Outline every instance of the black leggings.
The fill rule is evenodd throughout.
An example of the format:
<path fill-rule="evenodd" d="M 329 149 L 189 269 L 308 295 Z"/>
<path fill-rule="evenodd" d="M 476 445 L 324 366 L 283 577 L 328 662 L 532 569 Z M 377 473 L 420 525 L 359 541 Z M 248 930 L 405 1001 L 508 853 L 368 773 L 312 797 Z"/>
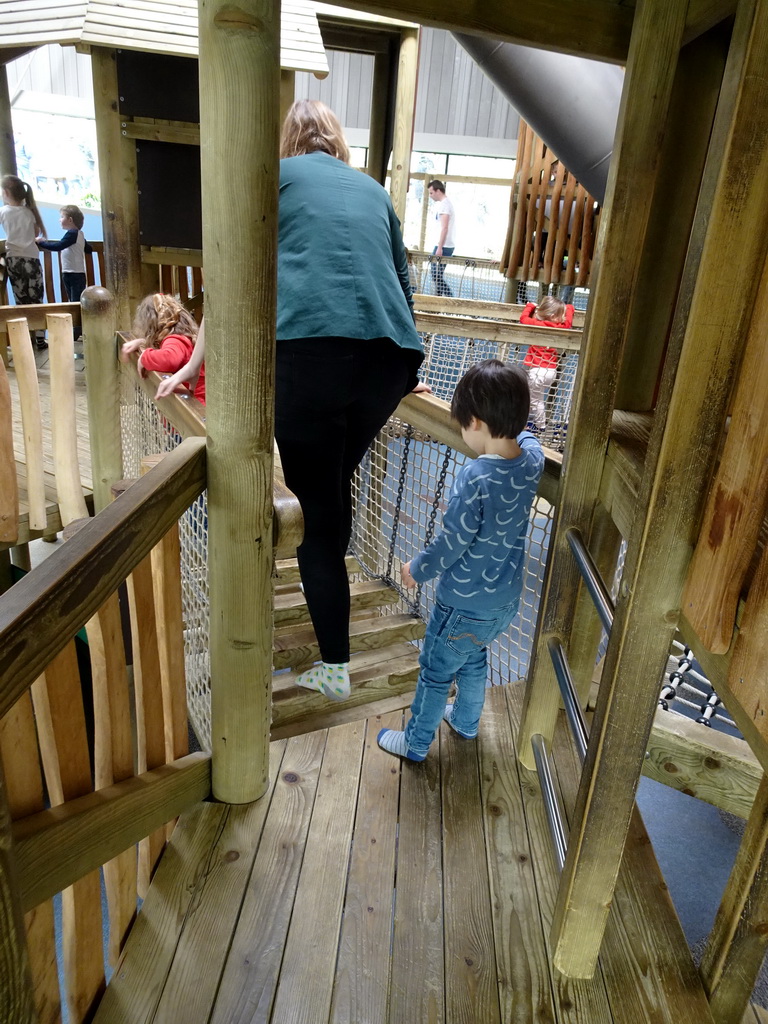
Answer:
<path fill-rule="evenodd" d="M 304 518 L 304 539 L 297 552 L 304 592 L 324 662 L 340 663 L 349 661 L 349 624 L 350 598 L 345 559 L 352 528 L 351 480 L 369 445 L 407 391 L 412 370 L 406 353 L 389 339 L 355 340 L 332 337 L 320 337 L 277 342 L 275 429 L 286 485 L 299 498 Z"/>

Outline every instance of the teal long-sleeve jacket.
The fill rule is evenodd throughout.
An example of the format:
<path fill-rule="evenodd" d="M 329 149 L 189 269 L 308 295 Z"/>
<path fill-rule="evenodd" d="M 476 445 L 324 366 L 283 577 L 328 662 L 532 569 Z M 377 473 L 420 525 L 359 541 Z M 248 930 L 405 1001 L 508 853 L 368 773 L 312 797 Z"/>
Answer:
<path fill-rule="evenodd" d="M 330 336 L 366 340 L 387 337 L 403 348 L 414 351 L 414 361 L 421 361 L 422 346 L 413 321 L 411 291 L 406 256 L 398 221 L 387 191 L 372 178 L 321 151 L 281 160 L 280 170 L 277 340 Z"/>

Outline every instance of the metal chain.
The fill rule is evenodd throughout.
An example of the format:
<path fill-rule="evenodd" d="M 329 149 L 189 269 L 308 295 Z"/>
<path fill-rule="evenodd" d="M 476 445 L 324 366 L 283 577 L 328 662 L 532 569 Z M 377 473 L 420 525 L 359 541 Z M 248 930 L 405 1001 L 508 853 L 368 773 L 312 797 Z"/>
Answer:
<path fill-rule="evenodd" d="M 412 424 L 406 424 L 406 429 L 403 448 L 393 520 L 391 539 L 389 548 L 387 566 L 384 579 L 389 583 L 395 582 L 392 578 L 396 541 L 407 472 L 410 445 L 413 433 L 413 428 Z"/>
<path fill-rule="evenodd" d="M 452 455 L 452 450 L 447 447 L 434 497 L 425 535 L 424 548 L 428 547 L 432 540 L 434 535 L 437 512 L 444 491 L 446 478 Z M 414 602 L 408 602 L 413 604 L 415 613 L 420 614 L 420 609 L 422 589 L 422 584 L 417 584 Z"/>

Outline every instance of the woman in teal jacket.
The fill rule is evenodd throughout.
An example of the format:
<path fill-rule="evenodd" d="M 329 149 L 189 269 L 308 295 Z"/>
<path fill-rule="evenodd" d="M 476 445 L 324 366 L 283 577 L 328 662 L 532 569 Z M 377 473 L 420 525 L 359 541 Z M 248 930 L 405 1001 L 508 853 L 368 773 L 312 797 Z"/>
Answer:
<path fill-rule="evenodd" d="M 374 179 L 349 166 L 349 152 L 336 116 L 320 102 L 305 100 L 294 103 L 285 120 L 281 141 L 275 431 L 286 483 L 300 500 L 306 528 L 298 556 L 303 588 L 319 644 L 322 662 L 298 677 L 297 683 L 339 701 L 349 696 L 349 587 L 345 561 L 352 525 L 351 481 L 357 465 L 403 396 L 415 386 L 423 352 L 414 324 L 407 260 L 398 222 L 388 194 Z"/>

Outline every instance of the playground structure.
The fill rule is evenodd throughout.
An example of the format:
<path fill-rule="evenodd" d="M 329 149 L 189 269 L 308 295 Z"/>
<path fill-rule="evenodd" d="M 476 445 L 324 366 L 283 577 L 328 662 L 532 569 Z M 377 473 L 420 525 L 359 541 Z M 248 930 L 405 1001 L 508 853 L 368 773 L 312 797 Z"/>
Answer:
<path fill-rule="evenodd" d="M 235 921 L 285 920 L 262 949 L 264 1019 L 361 1019 L 355 1000 L 376 1000 L 377 1019 L 578 1020 L 759 1021 L 747 1002 L 765 949 L 763 882 L 766 738 L 761 711 L 764 480 L 751 467 L 763 465 L 764 286 L 746 296 L 742 283 L 764 264 L 768 205 L 762 125 L 767 11 L 761 3 L 667 3 L 562 5 L 557 25 L 534 3 L 509 26 L 502 11 L 489 11 L 482 31 L 627 63 L 626 82 L 597 248 L 565 461 L 551 457 L 541 498 L 556 509 L 525 697 L 517 687 L 489 699 L 489 723 L 477 757 L 441 740 L 442 803 L 418 804 L 435 786 L 429 774 L 401 773 L 401 864 L 424 868 L 399 875 L 393 954 L 389 968 L 389 913 L 361 915 L 374 877 L 386 909 L 388 872 L 362 852 L 361 836 L 382 836 L 374 779 L 382 773 L 353 719 L 328 732 L 320 706 L 306 707 L 277 746 L 269 746 L 274 495 L 270 423 L 276 182 L 257 167 L 276 167 L 277 21 L 266 5 L 245 4 L 234 28 L 225 7 L 205 8 L 200 27 L 202 175 L 211 184 L 236 166 L 242 186 L 236 212 L 204 188 L 203 227 L 209 343 L 208 451 L 188 441 L 107 509 L 103 486 L 123 474 L 118 445 L 95 462 L 96 517 L 65 545 L 46 574 L 32 574 L 0 603 L 2 712 L 10 712 L 52 658 L 207 485 L 212 753 L 187 761 L 169 744 L 137 782 L 111 769 L 115 785 L 90 798 L 74 785 L 59 809 L 26 803 L 1 847 L 7 929 L 1 940 L 12 1021 L 34 1020 L 27 957 L 49 972 L 47 989 L 36 972 L 37 1013 L 56 1020 L 49 946 L 24 938 L 21 909 L 45 932 L 50 898 L 190 808 L 163 859 L 118 971 L 103 1000 L 99 1020 L 186 1019 L 183 999 L 247 996 L 251 975 L 236 983 L 237 964 L 253 956 L 246 932 L 235 932 L 233 960 L 210 959 L 233 932 L 207 932 L 229 898 Z M 698 974 L 690 960 L 632 805 L 654 718 L 659 680 L 678 629 L 720 692 L 761 767 L 750 773 L 707 740 L 695 743 L 696 787 L 722 806 L 750 808 L 746 835 Z M 141 247 L 105 240 L 107 281 L 117 294 L 86 327 L 89 344 L 110 346 L 141 275 Z M 429 439 L 462 452 L 440 400 L 410 396 L 390 428 L 393 445 Z M 104 983 L 89 959 L 69 962 L 70 1012 L 87 1019 Z M 288 792 L 308 792 L 314 778 L 318 805 L 301 838 L 284 817 Z M 611 627 L 593 719 L 588 729 L 577 712 L 587 701 L 602 623 Z M 101 935 L 90 904 L 67 889 L 71 918 L 95 946 Z M 443 813 L 443 889 L 428 888 L 435 853 L 419 861 Z M 281 842 L 301 846 L 307 873 L 268 871 Z M 479 863 L 488 865 L 489 902 L 459 883 Z M 614 608 L 596 574 L 612 579 L 622 536 L 627 545 Z M 545 806 L 559 843 L 560 878 L 542 839 Z M 240 903 L 225 873 L 248 847 L 255 875 L 238 871 Z M 427 913 L 403 918 L 410 900 L 415 907 L 443 906 L 438 946 Z M 478 805 L 462 819 L 460 779 L 477 779 Z M 401 693 L 384 697 L 380 686 L 368 713 L 394 714 Z M 575 752 L 557 724 L 561 695 L 576 730 Z M 169 893 L 185 893 L 178 932 L 164 909 Z M 369 502 L 383 457 L 374 453 L 360 500 Z M 201 864 L 214 864 L 221 881 L 205 889 L 195 880 Z M 512 345 L 478 322 L 469 341 Z M 313 989 L 301 980 L 312 950 L 321 975 Z M 428 23 L 434 16 L 414 1 L 399 13 Z M 117 390 L 103 387 L 104 415 L 119 408 Z M 220 70 L 239 68 L 237 101 Z M 466 846 L 453 845 L 452 831 L 470 822 Z M 267 967 L 267 949 L 286 949 L 280 965 Z M 437 947 L 453 969 L 431 972 Z M 119 160 L 103 172 L 117 193 Z M 319 951 L 343 911 L 335 945 Z M 356 931 L 373 942 L 353 957 Z M 557 817 L 559 784 L 570 828 Z M 545 797 L 532 793 L 534 759 Z M 547 770 L 547 747 L 558 753 L 554 777 Z M 414 515 L 413 543 L 428 524 Z M 242 601 L 241 580 L 248 579 L 252 600 Z M 151 936 L 168 934 L 161 955 Z M 218 1019 L 246 1019 L 217 1007 Z M 235 310 L 226 295 L 248 296 Z M 244 115 L 254 132 L 237 134 Z M 219 804 L 198 803 L 211 789 Z M 288 565 L 282 583 L 296 586 Z"/>

